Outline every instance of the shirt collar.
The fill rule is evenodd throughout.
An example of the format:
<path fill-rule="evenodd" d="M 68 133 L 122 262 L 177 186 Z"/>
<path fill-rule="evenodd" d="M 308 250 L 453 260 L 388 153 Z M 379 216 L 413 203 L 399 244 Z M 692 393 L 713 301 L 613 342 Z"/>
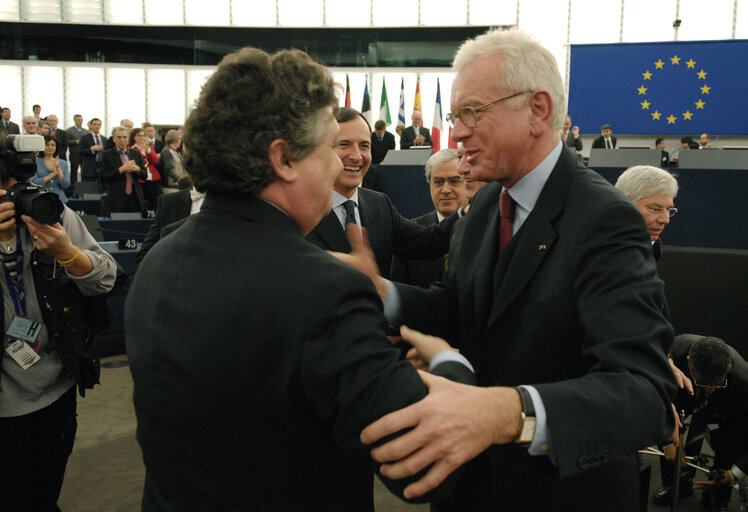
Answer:
<path fill-rule="evenodd" d="M 560 141 L 543 160 L 530 172 L 509 189 L 509 193 L 515 203 L 526 211 L 531 212 L 536 204 L 537 200 L 560 156 L 564 144 Z"/>
<path fill-rule="evenodd" d="M 334 190 L 333 191 L 333 208 L 336 208 L 341 205 L 346 201 L 350 199 L 355 202 L 358 207 L 359 202 L 358 199 L 358 188 L 354 191 L 353 195 L 349 198 L 346 197 Z"/>

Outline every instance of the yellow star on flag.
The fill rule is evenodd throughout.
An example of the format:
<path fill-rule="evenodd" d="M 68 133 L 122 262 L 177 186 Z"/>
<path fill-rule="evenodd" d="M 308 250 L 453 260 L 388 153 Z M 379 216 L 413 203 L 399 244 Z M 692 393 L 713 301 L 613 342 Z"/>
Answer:
<path fill-rule="evenodd" d="M 643 79 L 646 80 L 651 80 L 652 73 L 648 70 L 644 73 L 643 74 Z"/>
<path fill-rule="evenodd" d="M 694 59 L 688 59 L 690 60 L 686 62 L 687 66 L 687 68 L 694 68 L 696 61 L 692 60 Z"/>
<path fill-rule="evenodd" d="M 699 100 L 699 101 L 695 103 L 697 109 L 703 109 L 705 104 L 706 103 L 701 100 Z"/>
<path fill-rule="evenodd" d="M 677 56 L 677 54 L 670 59 L 672 65 L 679 65 L 679 61 L 682 59 Z"/>
<path fill-rule="evenodd" d="M 660 58 L 659 60 L 654 63 L 656 67 L 656 69 L 663 69 L 664 63 Z"/>
<path fill-rule="evenodd" d="M 651 102 L 645 101 L 641 103 L 642 107 L 642 109 L 649 109 L 650 103 Z"/>
<path fill-rule="evenodd" d="M 708 87 L 710 86 L 704 85 L 701 89 L 702 94 L 709 94 L 710 89 L 712 88 Z"/>
<path fill-rule="evenodd" d="M 641 86 L 641 87 L 637 89 L 639 95 L 646 95 L 647 88 L 646 88 L 643 86 Z"/>
<path fill-rule="evenodd" d="M 655 111 L 655 112 L 651 114 L 654 121 L 655 120 L 660 120 L 661 115 L 662 114 L 657 111 Z"/>
<path fill-rule="evenodd" d="M 707 72 L 705 72 L 702 68 L 697 74 L 699 79 L 706 79 Z"/>
<path fill-rule="evenodd" d="M 668 122 L 668 124 L 675 124 L 675 122 L 677 118 L 673 115 L 672 114 L 666 118 Z"/>
<path fill-rule="evenodd" d="M 691 120 L 693 113 L 691 113 L 688 109 L 687 111 L 683 113 L 683 118 L 686 120 Z"/>

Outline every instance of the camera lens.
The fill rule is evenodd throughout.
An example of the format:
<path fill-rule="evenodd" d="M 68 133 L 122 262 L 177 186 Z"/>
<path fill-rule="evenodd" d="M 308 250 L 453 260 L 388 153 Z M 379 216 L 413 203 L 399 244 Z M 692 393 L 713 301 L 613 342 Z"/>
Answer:
<path fill-rule="evenodd" d="M 61 208 L 62 204 L 57 196 L 52 193 L 46 193 L 33 198 L 31 202 L 30 215 L 32 218 L 38 222 L 50 225 L 59 221 L 63 208 Z"/>

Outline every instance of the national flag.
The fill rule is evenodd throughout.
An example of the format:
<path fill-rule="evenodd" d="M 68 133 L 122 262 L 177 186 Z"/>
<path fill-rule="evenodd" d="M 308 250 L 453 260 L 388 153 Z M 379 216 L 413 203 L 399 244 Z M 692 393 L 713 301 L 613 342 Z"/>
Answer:
<path fill-rule="evenodd" d="M 439 79 L 437 77 L 437 89 L 435 106 L 434 111 L 434 115 L 431 132 L 432 142 L 432 150 L 437 153 L 440 149 L 441 132 L 443 127 L 442 117 L 443 119 L 440 91 Z"/>
<path fill-rule="evenodd" d="M 351 107 L 351 96 L 349 80 L 348 74 L 346 74 L 346 84 L 345 103 L 345 107 Z"/>
<path fill-rule="evenodd" d="M 383 82 L 381 99 L 380 106 L 379 119 L 384 121 L 388 127 L 391 123 L 391 119 L 389 105 L 387 96 L 386 87 L 385 81 L 383 76 Z"/>
<path fill-rule="evenodd" d="M 398 120 L 398 125 L 405 126 L 405 105 L 404 82 L 404 78 L 401 78 L 401 87 L 399 103 Z"/>
<path fill-rule="evenodd" d="M 361 112 L 364 117 L 369 121 L 369 124 L 371 124 L 371 107 L 368 89 L 368 81 L 366 82 L 363 97 Z"/>
<path fill-rule="evenodd" d="M 600 44 L 594 45 L 571 45 L 569 114 L 584 133 L 599 133 L 602 124 L 612 124 L 614 132 L 634 134 L 696 134 L 704 132 L 740 135 L 748 134 L 748 101 L 748 80 L 739 79 L 748 59 L 748 41 L 732 40 L 726 41 Z"/>
<path fill-rule="evenodd" d="M 414 105 L 414 109 L 412 110 L 422 112 L 421 100 L 420 89 L 420 84 L 417 80 L 416 87 Z"/>

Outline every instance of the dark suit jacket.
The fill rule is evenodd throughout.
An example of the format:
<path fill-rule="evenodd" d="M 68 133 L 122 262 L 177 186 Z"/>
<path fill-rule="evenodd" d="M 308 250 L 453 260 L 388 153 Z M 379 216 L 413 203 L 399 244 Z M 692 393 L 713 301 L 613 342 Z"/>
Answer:
<path fill-rule="evenodd" d="M 445 256 L 427 260 L 406 259 L 394 256 L 392 262 L 390 277 L 393 280 L 401 283 L 410 284 L 426 288 L 443 277 L 445 269 Z M 437 212 L 435 211 L 414 219 L 413 221 L 424 226 L 429 226 L 438 222 Z"/>
<path fill-rule="evenodd" d="M 701 424 L 714 423 L 719 424 L 719 430 L 718 443 L 711 442 L 716 453 L 715 466 L 727 470 L 735 463 L 744 473 L 748 473 L 748 364 L 734 348 L 729 347 L 733 366 L 727 375 L 727 388 L 717 390 L 708 397 L 707 406 L 696 413 L 705 416 Z M 671 351 L 672 358 L 676 366 L 688 376 L 691 377 L 687 356 L 692 343 L 702 336 L 690 334 L 682 334 L 675 338 Z M 688 416 L 694 411 L 695 398 L 679 390 L 675 403 L 677 410 L 684 410 Z"/>
<path fill-rule="evenodd" d="M 414 145 L 415 134 L 415 130 L 412 125 L 402 130 L 400 144 L 400 149 L 408 149 Z M 422 145 L 428 146 L 432 146 L 432 140 L 430 135 L 430 131 L 424 127 L 421 127 L 421 132 L 419 132 L 425 136 L 425 141 Z"/>
<path fill-rule="evenodd" d="M 124 173 L 120 173 L 118 168 L 122 166 L 121 158 L 117 149 L 104 150 L 101 162 L 100 176 L 102 183 L 108 185 L 107 197 L 108 205 L 110 212 L 119 212 L 123 210 L 125 202 L 125 198 L 126 178 Z M 140 151 L 127 148 L 126 152 L 128 158 L 135 161 L 140 168 L 140 171 L 131 173 L 133 194 L 136 194 L 142 212 L 144 209 L 144 199 L 141 186 L 137 179 L 147 179 L 147 173 Z"/>
<path fill-rule="evenodd" d="M 371 137 L 371 146 L 372 162 L 375 164 L 380 164 L 386 155 L 388 150 L 395 150 L 395 138 L 392 133 L 385 131 L 383 134 L 383 140 L 380 142 L 378 137 L 375 132 L 372 132 Z"/>
<path fill-rule="evenodd" d="M 571 148 L 577 151 L 582 151 L 583 147 L 583 142 L 582 144 L 581 136 L 574 139 L 574 137 L 570 130 L 567 135 L 567 139 L 565 143 Z"/>
<path fill-rule="evenodd" d="M 134 401 L 138 422 L 137 436 L 147 468 L 142 510 L 250 510 L 275 511 L 306 510 L 373 511 L 372 466 L 369 451 L 359 440 L 360 431 L 376 418 L 425 397 L 427 390 L 410 364 L 398 360 L 399 354 L 386 339 L 380 301 L 369 279 L 305 241 L 295 222 L 272 205 L 258 199 L 214 196 L 209 192 L 199 213 L 188 218 L 177 233 L 160 241 L 143 262 L 129 291 L 126 307 L 127 352 L 134 383 Z M 442 373 L 465 382 L 475 381 L 463 366 L 447 362 Z"/>
<path fill-rule="evenodd" d="M 149 251 L 161 237 L 162 228 L 166 226 L 189 216 L 190 214 L 192 202 L 190 194 L 190 189 L 185 189 L 177 192 L 165 194 L 159 196 L 157 207 L 153 224 L 151 226 L 136 257 L 136 265 L 139 265 L 142 260 Z"/>
<path fill-rule="evenodd" d="M 81 137 L 78 148 L 78 152 L 81 158 L 81 176 L 82 180 L 97 181 L 97 154 L 91 150 L 91 147 L 95 145 L 93 134 L 89 132 Z M 103 147 L 109 139 L 103 135 L 99 134 Z"/>
<path fill-rule="evenodd" d="M 638 483 L 637 449 L 664 439 L 672 430 L 672 414 L 667 408 L 676 388 L 665 356 L 674 333 L 657 306 L 664 301 L 663 283 L 657 278 L 647 227 L 631 202 L 598 175 L 580 164 L 574 151 L 564 148 L 529 217 L 498 258 L 498 209 L 501 186 L 492 182 L 481 188 L 471 204 L 457 256 L 451 260 L 445 278 L 428 290 L 399 284 L 402 321 L 411 327 L 449 339 L 474 366 L 481 386 L 534 385 L 544 403 L 556 464 L 544 456 L 530 456 L 526 449 L 513 444 L 493 446 L 470 463 L 450 503 L 444 502 L 442 510 L 560 510 L 636 510 Z"/>
<path fill-rule="evenodd" d="M 457 219 L 457 215 L 453 215 L 441 223 L 427 227 L 406 219 L 399 214 L 390 200 L 385 194 L 366 189 L 360 188 L 358 192 L 359 202 L 359 212 L 362 224 L 367 230 L 369 242 L 376 258 L 381 274 L 388 279 L 393 254 L 401 257 L 427 259 L 442 256 L 448 251 L 450 234 L 452 226 Z M 333 210 L 307 236 L 308 240 L 323 249 L 349 253 L 351 248 L 340 222 Z"/>
<path fill-rule="evenodd" d="M 58 127 L 54 136 L 57 141 L 57 153 L 61 160 L 67 160 L 67 152 L 69 141 L 69 136 L 67 132 L 63 129 Z M 50 134 L 51 136 L 51 129 Z"/>
<path fill-rule="evenodd" d="M 661 158 L 660 167 L 664 168 L 669 166 L 669 154 L 666 150 L 662 150 L 662 154 Z"/>
<path fill-rule="evenodd" d="M 602 135 L 594 139 L 592 146 L 593 149 L 604 149 L 606 148 L 604 136 L 603 138 Z M 616 148 L 617 140 L 616 136 L 611 136 L 611 141 L 613 148 Z"/>
<path fill-rule="evenodd" d="M 7 134 L 20 134 L 20 129 L 19 125 L 11 121 L 9 121 L 9 125 L 7 130 L 5 129 L 4 124 L 1 119 L 0 121 L 0 131 L 1 131 Z"/>

